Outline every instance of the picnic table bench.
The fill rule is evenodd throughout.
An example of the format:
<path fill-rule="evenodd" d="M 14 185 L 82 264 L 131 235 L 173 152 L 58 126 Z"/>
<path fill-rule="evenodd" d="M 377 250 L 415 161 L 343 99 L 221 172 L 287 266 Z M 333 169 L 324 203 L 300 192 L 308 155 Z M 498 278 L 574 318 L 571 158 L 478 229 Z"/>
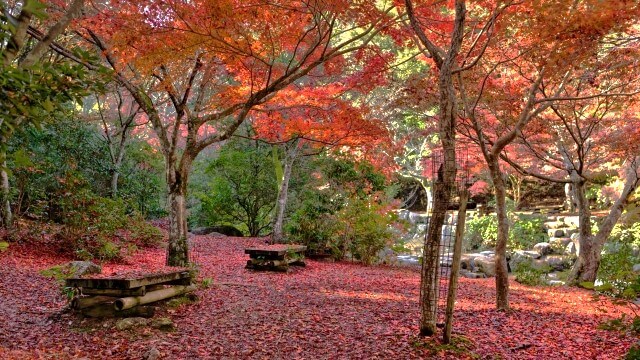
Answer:
<path fill-rule="evenodd" d="M 297 266 L 306 266 L 304 259 L 304 253 L 306 249 L 306 246 L 300 245 L 278 244 L 247 248 L 245 250 L 245 254 L 249 254 L 250 259 L 248 260 L 245 268 L 259 270 L 288 271 L 290 265 Z"/>
<path fill-rule="evenodd" d="M 141 306 L 196 290 L 196 286 L 192 284 L 192 277 L 190 272 L 186 270 L 179 270 L 148 274 L 129 274 L 115 275 L 108 277 L 101 276 L 74 278 L 66 279 L 66 287 L 79 289 L 79 295 L 73 298 L 71 302 L 71 308 L 81 311 L 84 315 L 92 317 L 121 317 L 134 316 L 153 317 L 154 308 Z"/>

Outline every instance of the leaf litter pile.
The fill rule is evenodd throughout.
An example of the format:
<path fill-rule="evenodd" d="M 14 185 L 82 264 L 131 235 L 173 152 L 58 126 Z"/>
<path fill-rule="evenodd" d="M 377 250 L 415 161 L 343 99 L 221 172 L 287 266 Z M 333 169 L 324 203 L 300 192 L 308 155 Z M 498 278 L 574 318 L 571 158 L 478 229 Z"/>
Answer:
<path fill-rule="evenodd" d="M 627 333 L 597 329 L 601 322 L 619 317 L 627 310 L 624 306 L 592 301 L 592 293 L 586 290 L 564 287 L 530 287 L 511 282 L 511 312 L 494 311 L 494 279 L 461 279 L 456 307 L 453 345 L 447 346 L 417 337 L 419 318 L 419 270 L 412 268 L 377 266 L 369 267 L 347 262 L 330 263 L 307 260 L 307 268 L 296 268 L 290 273 L 255 272 L 243 269 L 247 259 L 243 248 L 265 244 L 262 239 L 197 236 L 193 239 L 193 259 L 200 264 L 200 278 L 212 285 L 197 291 L 199 301 L 174 307 L 162 306 L 154 316 L 171 318 L 177 329 L 167 332 L 144 326 L 119 332 L 115 327 L 115 320 L 84 319 L 64 310 L 67 301 L 55 280 L 41 275 L 41 270 L 70 261 L 41 246 L 12 244 L 7 251 L 0 253 L 0 359 L 26 359 L 105 358 L 116 359 L 143 358 L 149 350 L 155 348 L 163 359 L 229 358 L 234 359 L 411 359 L 415 358 L 540 359 L 620 359 L 637 339 Z M 164 268 L 164 249 L 145 249 L 122 264 L 103 264 L 103 273 L 154 271 Z"/>

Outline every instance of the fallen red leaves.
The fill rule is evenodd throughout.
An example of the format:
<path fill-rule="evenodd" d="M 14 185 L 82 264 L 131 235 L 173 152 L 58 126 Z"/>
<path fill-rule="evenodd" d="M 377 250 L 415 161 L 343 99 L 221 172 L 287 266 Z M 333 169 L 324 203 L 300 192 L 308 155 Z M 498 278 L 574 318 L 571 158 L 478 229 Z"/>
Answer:
<path fill-rule="evenodd" d="M 397 359 L 428 358 L 429 350 L 416 345 L 419 313 L 418 298 L 419 273 L 412 268 L 367 267 L 356 264 L 308 261 L 306 267 L 288 274 L 252 272 L 244 269 L 247 258 L 243 248 L 263 244 L 263 239 L 226 238 L 199 236 L 194 239 L 193 258 L 201 264 L 201 278 L 213 278 L 214 286 L 197 292 L 201 300 L 195 304 L 162 310 L 159 316 L 170 316 L 178 327 L 178 331 L 167 333 L 148 328 L 119 332 L 113 328 L 113 321 L 81 320 L 71 314 L 60 312 L 66 302 L 54 280 L 39 275 L 38 270 L 69 260 L 14 244 L 0 258 L 0 358 L 17 359 L 40 358 L 140 358 L 150 347 L 155 347 L 168 359 L 227 358 L 276 359 L 359 359 L 384 358 Z M 620 359 L 635 339 L 627 334 L 595 329 L 601 321 L 619 316 L 624 308 L 607 303 L 607 314 L 591 300 L 591 292 L 570 288 L 530 287 L 512 283 L 512 312 L 494 311 L 494 284 L 492 279 L 461 279 L 454 331 L 470 340 L 472 351 L 481 358 L 528 359 Z M 164 263 L 164 250 L 149 249 L 128 260 L 129 265 L 103 264 L 104 273 L 161 269 Z M 468 356 L 438 349 L 439 358 L 464 358 Z"/>

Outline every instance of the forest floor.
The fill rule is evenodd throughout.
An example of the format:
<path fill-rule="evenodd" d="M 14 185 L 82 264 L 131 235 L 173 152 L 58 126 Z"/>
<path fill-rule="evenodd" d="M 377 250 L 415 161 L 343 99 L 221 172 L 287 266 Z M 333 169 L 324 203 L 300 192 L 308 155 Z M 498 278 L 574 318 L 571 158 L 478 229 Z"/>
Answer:
<path fill-rule="evenodd" d="M 213 279 L 212 287 L 196 291 L 199 301 L 174 308 L 162 307 L 155 317 L 170 317 L 176 325 L 176 331 L 166 332 L 146 327 L 123 331 L 115 330 L 115 320 L 84 319 L 63 310 L 67 303 L 59 284 L 40 274 L 41 270 L 70 261 L 44 246 L 13 243 L 7 251 L 0 253 L 0 359 L 52 358 L 141 359 L 150 348 L 158 349 L 163 359 L 377 359 L 449 358 L 506 359 L 620 359 L 638 339 L 628 333 L 596 329 L 601 322 L 620 317 L 629 308 L 606 301 L 593 302 L 591 291 L 565 287 L 529 287 L 511 281 L 511 312 L 494 311 L 494 279 L 461 279 L 454 322 L 455 346 L 447 347 L 417 338 L 419 315 L 419 272 L 416 268 L 370 267 L 344 262 L 335 263 L 308 261 L 308 266 L 286 273 L 255 272 L 244 269 L 247 257 L 242 250 L 247 246 L 263 243 L 261 239 L 197 236 L 194 240 L 194 260 L 201 264 L 200 278 Z M 153 270 L 163 266 L 164 249 L 146 249 L 127 260 L 127 264 L 103 264 L 103 273 L 135 269 Z"/>

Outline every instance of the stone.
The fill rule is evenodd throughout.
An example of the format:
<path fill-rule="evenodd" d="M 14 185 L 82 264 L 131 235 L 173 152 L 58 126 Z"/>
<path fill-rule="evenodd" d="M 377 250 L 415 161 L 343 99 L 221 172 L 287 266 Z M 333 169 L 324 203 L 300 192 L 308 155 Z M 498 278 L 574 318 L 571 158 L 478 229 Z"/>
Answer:
<path fill-rule="evenodd" d="M 156 348 L 155 347 L 151 347 L 144 355 L 144 360 L 157 360 L 159 359 L 161 355 L 160 351 Z"/>
<path fill-rule="evenodd" d="M 634 264 L 632 268 L 632 271 L 635 273 L 640 273 L 640 264 Z"/>
<path fill-rule="evenodd" d="M 565 282 L 560 280 L 548 280 L 546 283 L 551 286 L 560 286 L 565 285 Z"/>
<path fill-rule="evenodd" d="M 546 242 L 542 242 L 534 245 L 533 249 L 541 255 L 543 256 L 545 255 L 552 254 L 553 250 L 552 245 Z"/>
<path fill-rule="evenodd" d="M 475 256 L 468 254 L 463 254 L 462 253 L 461 258 L 460 268 L 463 270 L 471 271 L 471 272 L 476 270 L 475 260 L 474 262 Z"/>
<path fill-rule="evenodd" d="M 484 278 L 486 277 L 485 274 L 481 273 L 474 272 L 463 270 L 460 271 L 460 276 L 462 277 L 474 279 Z"/>
<path fill-rule="evenodd" d="M 564 253 L 567 255 L 577 255 L 577 250 L 576 245 L 572 242 L 566 245 Z"/>
<path fill-rule="evenodd" d="M 574 234 L 577 234 L 579 231 L 579 229 L 575 228 L 567 228 L 569 229 L 565 229 L 565 235 L 566 237 L 570 237 Z"/>
<path fill-rule="evenodd" d="M 72 277 L 80 277 L 84 275 L 93 274 L 99 274 L 103 271 L 100 266 L 92 262 L 88 261 L 73 261 L 67 264 L 70 269 Z"/>
<path fill-rule="evenodd" d="M 564 229 L 549 229 L 547 232 L 548 236 L 551 237 L 564 237 L 565 235 Z"/>
<path fill-rule="evenodd" d="M 493 257 L 483 256 L 479 256 L 474 259 L 474 261 L 479 271 L 483 273 L 488 277 L 494 277 L 495 275 L 495 260 Z"/>
<path fill-rule="evenodd" d="M 416 232 L 421 235 L 424 235 L 426 232 L 427 228 L 427 224 L 417 224 L 416 228 Z"/>
<path fill-rule="evenodd" d="M 578 228 L 579 226 L 579 216 L 566 216 L 564 220 L 565 223 L 573 228 Z"/>
<path fill-rule="evenodd" d="M 124 318 L 117 321 L 115 325 L 117 329 L 121 331 L 126 330 L 132 329 L 134 328 L 148 325 L 150 320 L 145 318 L 139 317 L 133 317 L 131 318 Z"/>
<path fill-rule="evenodd" d="M 495 252 L 491 250 L 485 250 L 487 251 L 483 251 L 479 253 L 480 255 L 484 256 L 488 256 L 490 257 L 495 256 Z"/>
<path fill-rule="evenodd" d="M 554 238 L 550 238 L 549 242 L 551 245 L 555 245 L 559 247 L 566 247 L 567 244 L 572 243 L 572 241 L 570 238 L 566 237 L 552 237 Z"/>
<path fill-rule="evenodd" d="M 511 272 L 515 272 L 519 268 L 521 264 L 526 263 L 531 263 L 535 259 L 539 258 L 540 254 L 536 252 L 532 252 L 522 251 L 518 250 L 513 253 L 509 261 L 509 268 Z M 535 258 L 528 253 L 535 253 Z"/>
<path fill-rule="evenodd" d="M 543 223 L 543 228 L 546 230 L 551 230 L 560 228 L 564 226 L 565 224 L 562 222 L 554 221 L 551 221 Z"/>
<path fill-rule="evenodd" d="M 164 331 L 170 331 L 175 329 L 175 326 L 172 320 L 168 318 L 165 317 L 161 318 L 153 319 L 151 323 L 151 327 Z"/>
<path fill-rule="evenodd" d="M 562 271 L 570 267 L 572 263 L 571 259 L 569 257 L 560 255 L 548 255 L 543 260 L 545 264 L 554 270 Z"/>

